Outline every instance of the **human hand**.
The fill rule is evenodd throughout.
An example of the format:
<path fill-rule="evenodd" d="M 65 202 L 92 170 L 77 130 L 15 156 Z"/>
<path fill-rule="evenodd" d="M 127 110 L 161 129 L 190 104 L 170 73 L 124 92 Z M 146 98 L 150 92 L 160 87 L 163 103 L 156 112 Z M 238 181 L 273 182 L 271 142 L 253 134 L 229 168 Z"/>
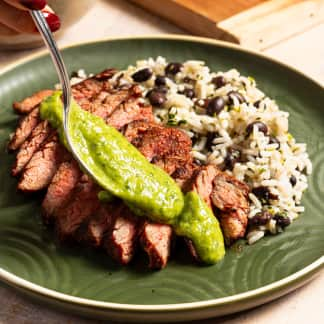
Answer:
<path fill-rule="evenodd" d="M 29 9 L 36 10 L 40 10 L 43 12 L 50 29 L 54 32 L 59 29 L 61 24 L 59 18 L 47 4 L 45 0 L 0 0 L 0 35 L 7 36 L 12 36 L 23 33 L 34 34 L 38 32 L 28 11 Z"/>

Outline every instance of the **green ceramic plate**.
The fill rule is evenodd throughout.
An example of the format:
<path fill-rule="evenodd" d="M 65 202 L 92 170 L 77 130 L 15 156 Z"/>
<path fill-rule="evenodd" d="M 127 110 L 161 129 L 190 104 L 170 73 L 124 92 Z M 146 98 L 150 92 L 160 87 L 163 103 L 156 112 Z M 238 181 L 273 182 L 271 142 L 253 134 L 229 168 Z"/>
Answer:
<path fill-rule="evenodd" d="M 158 272 L 148 271 L 141 258 L 129 267 L 118 267 L 103 253 L 76 247 L 62 247 L 56 243 L 52 234 L 42 225 L 40 214 L 41 195 L 28 197 L 16 192 L 16 180 L 8 174 L 14 156 L 6 154 L 6 141 L 18 122 L 11 108 L 12 102 L 23 98 L 37 90 L 51 86 L 58 81 L 48 55 L 41 55 L 15 65 L 0 75 L 0 160 L 0 276 L 2 280 L 43 301 L 91 316 L 114 319 L 149 321 L 171 321 L 203 318 L 230 313 L 258 305 L 282 295 L 306 282 L 320 269 L 324 262 L 324 206 L 322 201 L 324 193 L 324 92 L 322 87 L 295 70 L 267 58 L 231 45 L 199 38 L 165 36 L 159 37 L 117 39 L 69 47 L 62 52 L 69 71 L 83 68 L 88 72 L 96 72 L 108 67 L 123 68 L 141 58 L 163 56 L 172 61 L 194 59 L 205 60 L 213 71 L 237 68 L 242 74 L 252 76 L 256 79 L 259 87 L 278 102 L 281 108 L 290 113 L 290 131 L 299 141 L 307 143 L 314 170 L 309 180 L 309 189 L 302 199 L 307 211 L 282 234 L 266 237 L 254 246 L 240 245 L 228 250 L 225 259 L 214 266 L 204 267 L 191 263 L 186 257 L 180 256 L 170 261 L 166 269 Z"/>

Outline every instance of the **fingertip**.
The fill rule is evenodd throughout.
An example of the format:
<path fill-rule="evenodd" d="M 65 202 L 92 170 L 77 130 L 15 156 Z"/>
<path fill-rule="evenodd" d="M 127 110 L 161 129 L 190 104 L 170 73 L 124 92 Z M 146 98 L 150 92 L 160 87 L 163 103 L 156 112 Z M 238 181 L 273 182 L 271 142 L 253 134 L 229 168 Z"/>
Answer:
<path fill-rule="evenodd" d="M 22 5 L 27 8 L 31 10 L 42 10 L 47 4 L 46 0 L 20 0 L 21 5 Z"/>
<path fill-rule="evenodd" d="M 61 22 L 59 17 L 54 13 L 46 11 L 43 11 L 43 14 L 46 20 L 48 25 L 52 32 L 54 32 L 61 28 Z"/>

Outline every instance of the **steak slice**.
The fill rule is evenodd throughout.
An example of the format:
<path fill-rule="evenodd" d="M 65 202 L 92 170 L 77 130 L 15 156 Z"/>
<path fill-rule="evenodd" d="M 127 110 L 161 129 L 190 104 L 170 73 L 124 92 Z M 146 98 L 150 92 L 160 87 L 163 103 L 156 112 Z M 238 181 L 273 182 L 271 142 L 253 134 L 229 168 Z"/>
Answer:
<path fill-rule="evenodd" d="M 171 244 L 172 230 L 171 226 L 163 224 L 153 223 L 147 221 L 142 225 L 140 238 L 140 242 L 142 246 L 148 255 L 149 259 L 149 267 L 152 269 L 161 269 L 165 267 L 167 263 L 170 254 Z"/>
<path fill-rule="evenodd" d="M 17 176 L 23 169 L 30 160 L 35 152 L 38 150 L 41 145 L 50 134 L 51 132 L 51 128 L 48 121 L 42 121 L 36 126 L 29 137 L 21 146 L 16 156 L 16 159 L 11 172 L 13 176 Z"/>
<path fill-rule="evenodd" d="M 126 205 L 120 204 L 115 206 L 113 210 L 113 218 L 111 228 L 106 237 L 104 245 L 105 249 L 110 256 L 116 261 L 121 264 L 125 265 L 129 263 L 133 257 L 137 247 L 138 231 L 139 221 L 132 213 Z"/>
<path fill-rule="evenodd" d="M 136 137 L 132 139 L 131 143 L 152 163 L 158 166 L 169 174 L 173 174 L 177 169 L 185 166 L 192 161 L 191 152 L 191 140 L 185 133 L 178 129 L 166 127 L 158 125 L 150 125 L 145 131 L 139 131 Z"/>
<path fill-rule="evenodd" d="M 205 165 L 207 166 L 202 166 L 196 169 L 193 175 L 192 182 L 191 180 L 191 185 L 188 187 L 186 191 L 196 191 L 198 194 L 205 202 L 210 208 L 212 208 L 210 196 L 213 190 L 213 181 L 216 176 L 219 172 L 218 168 L 212 165 Z"/>
<path fill-rule="evenodd" d="M 143 135 L 148 128 L 156 126 L 156 123 L 150 123 L 143 121 L 139 120 L 141 121 L 135 121 L 131 122 L 124 127 L 121 131 L 128 141 L 132 143 L 135 139 Z"/>
<path fill-rule="evenodd" d="M 215 207 L 216 207 L 222 211 L 227 211 L 241 209 L 249 209 L 248 195 L 249 191 L 249 187 L 244 183 L 238 180 L 224 172 L 219 172 L 213 181 L 213 189 L 211 193 L 211 199 Z"/>
<path fill-rule="evenodd" d="M 106 120 L 107 124 L 114 127 L 119 130 L 124 126 L 131 122 L 139 120 L 149 122 L 154 122 L 154 118 L 151 106 L 145 106 L 141 103 L 140 99 L 134 98 L 130 98 L 129 100 L 123 103 L 116 109 L 114 111 Z"/>
<path fill-rule="evenodd" d="M 8 145 L 8 149 L 11 150 L 15 150 L 19 148 L 22 144 L 30 135 L 34 128 L 36 127 L 40 120 L 39 112 L 39 108 L 34 108 L 28 115 L 21 118 L 19 124 L 14 133 Z"/>
<path fill-rule="evenodd" d="M 235 240 L 244 237 L 248 221 L 249 205 L 248 197 L 249 191 L 249 187 L 244 183 L 238 180 L 224 172 L 220 172 L 213 180 L 213 190 L 211 194 L 211 200 L 214 206 L 220 210 L 220 221 L 226 243 L 229 244 Z"/>
<path fill-rule="evenodd" d="M 63 241 L 71 239 L 79 226 L 98 210 L 100 204 L 99 200 L 97 196 L 100 189 L 87 175 L 83 175 L 77 184 L 71 197 L 67 203 L 56 211 L 56 228 L 59 238 Z"/>
<path fill-rule="evenodd" d="M 238 209 L 233 211 L 223 212 L 221 213 L 221 217 L 220 222 L 227 245 L 238 239 L 244 237 L 247 226 L 248 220 L 248 210 L 244 209 Z"/>
<path fill-rule="evenodd" d="M 113 220 L 114 205 L 110 204 L 102 204 L 96 213 L 92 215 L 88 222 L 84 224 L 85 229 L 81 230 L 81 234 L 79 236 L 79 240 L 88 244 L 94 247 L 100 247 L 103 242 L 103 240 L 107 233 L 111 228 Z"/>
<path fill-rule="evenodd" d="M 104 119 L 105 120 L 109 117 L 118 106 L 128 99 L 131 93 L 132 92 L 128 89 L 121 89 L 121 90 L 111 93 L 104 91 L 100 92 L 97 97 L 93 99 L 93 100 L 90 104 L 88 110 L 93 114 Z"/>
<path fill-rule="evenodd" d="M 103 71 L 98 74 L 84 80 L 72 86 L 72 94 L 74 98 L 84 110 L 89 110 L 92 101 L 102 92 L 107 92 L 109 93 L 112 89 L 109 79 L 116 73 L 116 69 L 108 69 Z"/>
<path fill-rule="evenodd" d="M 49 223 L 52 218 L 55 218 L 56 211 L 67 203 L 71 197 L 73 193 L 73 191 L 81 176 L 81 172 L 77 163 L 74 159 L 73 161 L 69 161 L 61 163 L 50 184 L 42 204 L 42 211 L 43 219 L 45 223 Z"/>
<path fill-rule="evenodd" d="M 29 113 L 37 106 L 47 97 L 53 94 L 53 90 L 42 90 L 35 93 L 31 96 L 26 98 L 19 102 L 14 102 L 13 107 L 16 112 L 21 114 L 25 114 Z"/>
<path fill-rule="evenodd" d="M 18 189 L 27 192 L 31 192 L 40 190 L 45 188 L 49 185 L 61 162 L 67 159 L 69 155 L 65 149 L 59 142 L 58 136 L 56 132 L 53 132 L 47 139 L 36 153 L 32 157 L 26 166 L 22 174 L 22 176 L 18 184 Z"/>

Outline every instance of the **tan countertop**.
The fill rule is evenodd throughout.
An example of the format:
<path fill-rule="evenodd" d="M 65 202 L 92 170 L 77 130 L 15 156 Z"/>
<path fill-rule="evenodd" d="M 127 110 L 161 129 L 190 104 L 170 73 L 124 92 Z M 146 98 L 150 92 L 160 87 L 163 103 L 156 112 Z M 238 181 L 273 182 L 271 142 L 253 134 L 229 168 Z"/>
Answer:
<path fill-rule="evenodd" d="M 97 0 L 95 6 L 75 25 L 68 30 L 58 41 L 60 46 L 78 42 L 93 40 L 113 36 L 126 36 L 130 35 L 172 33 L 184 34 L 186 33 L 173 25 L 138 8 L 124 0 Z M 324 271 L 317 278 L 310 283 L 294 292 L 275 301 L 251 310 L 218 319 L 210 319 L 199 323 L 252 324 L 268 324 L 272 323 L 281 324 L 291 323 L 298 324 L 310 323 L 315 324 L 324 322 Z M 270 56 L 276 58 L 297 68 L 324 84 L 324 23 L 302 34 L 280 43 L 264 52 Z M 53 324 L 66 323 L 75 324 L 98 323 L 97 321 L 84 319 L 56 311 L 33 303 L 6 286 L 0 284 L 0 298 L 1 302 L 0 313 L 0 324 L 6 323 L 24 323 Z M 0 52 L 0 68 L 39 50 L 30 50 L 15 52 Z"/>

